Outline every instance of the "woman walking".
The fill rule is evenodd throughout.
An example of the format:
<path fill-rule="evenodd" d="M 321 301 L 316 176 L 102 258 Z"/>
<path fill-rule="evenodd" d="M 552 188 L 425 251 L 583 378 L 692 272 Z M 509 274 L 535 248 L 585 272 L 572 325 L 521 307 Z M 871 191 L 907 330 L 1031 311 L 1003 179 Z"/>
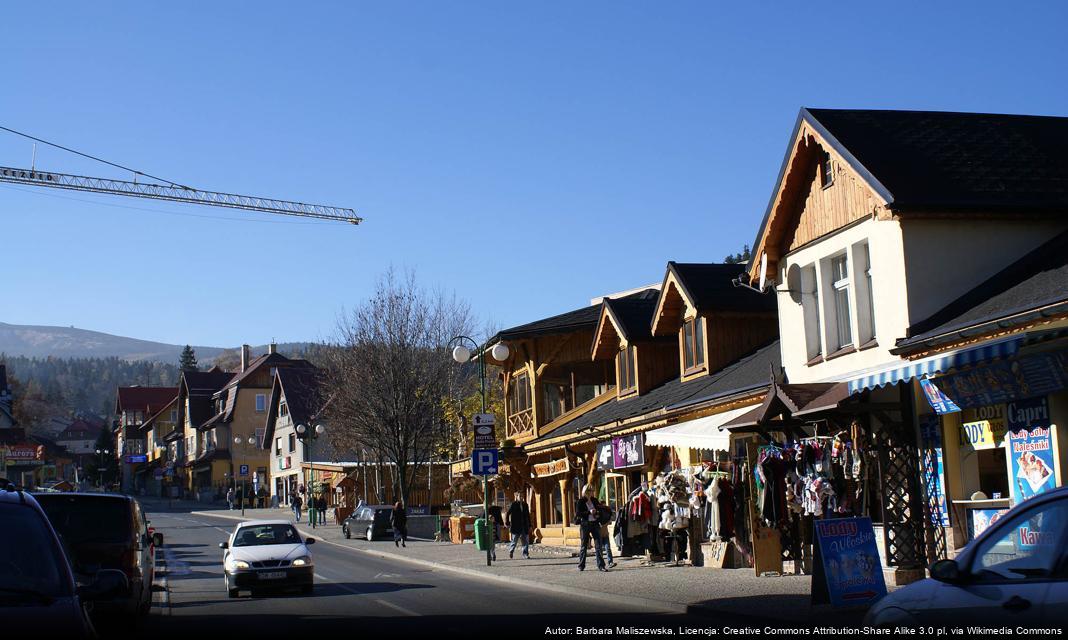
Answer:
<path fill-rule="evenodd" d="M 406 516 L 405 510 L 401 502 L 397 501 L 391 514 L 391 524 L 393 531 L 395 546 L 406 546 L 407 533 Z"/>
<path fill-rule="evenodd" d="M 294 493 L 291 497 L 291 506 L 294 513 L 296 522 L 300 522 L 301 518 L 301 509 L 303 505 L 302 499 L 299 493 Z"/>

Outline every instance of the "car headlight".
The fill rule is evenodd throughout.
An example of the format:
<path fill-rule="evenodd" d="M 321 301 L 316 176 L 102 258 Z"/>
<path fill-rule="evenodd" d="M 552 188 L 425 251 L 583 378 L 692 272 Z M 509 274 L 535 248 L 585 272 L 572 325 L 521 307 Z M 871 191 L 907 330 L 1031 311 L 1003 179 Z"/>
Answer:
<path fill-rule="evenodd" d="M 241 560 L 236 560 L 232 559 L 228 561 L 227 569 L 231 571 L 249 569 L 250 567 L 249 563 L 245 561 Z"/>
<path fill-rule="evenodd" d="M 296 559 L 292 561 L 292 566 L 298 567 L 305 566 L 309 566 L 313 563 L 310 556 L 304 556 Z"/>

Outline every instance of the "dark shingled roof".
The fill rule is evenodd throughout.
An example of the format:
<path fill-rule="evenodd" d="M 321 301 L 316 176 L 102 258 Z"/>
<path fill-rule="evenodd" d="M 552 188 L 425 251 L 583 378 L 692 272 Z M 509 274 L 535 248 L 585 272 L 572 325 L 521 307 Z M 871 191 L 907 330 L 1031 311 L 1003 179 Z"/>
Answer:
<path fill-rule="evenodd" d="M 320 404 L 319 397 L 319 371 L 312 367 L 300 368 L 281 368 L 277 370 L 277 378 L 284 394 L 289 413 L 294 424 L 307 424 L 309 420 L 313 419 L 319 411 Z"/>
<path fill-rule="evenodd" d="M 125 411 L 141 411 L 146 419 L 160 409 L 170 403 L 178 394 L 178 387 L 149 387 L 133 386 L 131 387 L 119 387 L 117 392 L 116 405 L 116 414 Z"/>
<path fill-rule="evenodd" d="M 523 446 L 536 448 L 539 443 L 562 436 L 575 434 L 577 439 L 586 436 L 583 431 L 593 427 L 613 428 L 617 422 L 663 409 L 678 409 L 765 387 L 770 384 L 772 367 L 781 369 L 780 342 L 776 341 L 736 361 L 712 375 L 685 382 L 678 377 L 642 395 L 611 401 L 599 406 Z"/>
<path fill-rule="evenodd" d="M 899 340 L 893 352 L 909 352 L 914 347 L 932 347 L 999 329 L 1004 330 L 1051 315 L 1068 313 L 1068 230 L 1035 249 L 926 319 L 910 327 L 906 338 Z"/>
<path fill-rule="evenodd" d="M 619 299 L 605 299 L 603 304 L 608 308 L 613 317 L 619 324 L 624 338 L 630 341 L 651 339 L 650 325 L 656 308 L 659 292 L 655 287 L 644 291 L 642 296 L 631 296 Z"/>
<path fill-rule="evenodd" d="M 182 384 L 186 389 L 188 394 L 190 423 L 194 428 L 199 427 L 212 418 L 215 413 L 212 398 L 213 394 L 227 385 L 230 380 L 234 378 L 235 374 L 214 369 L 210 371 L 182 371 Z"/>
<path fill-rule="evenodd" d="M 746 264 L 684 263 L 677 263 L 672 261 L 667 263 L 669 272 L 673 273 L 688 298 L 701 310 L 749 312 L 773 312 L 777 309 L 776 296 L 759 293 L 751 289 L 735 285 L 734 281 L 746 272 Z"/>
<path fill-rule="evenodd" d="M 1068 118 L 1039 116 L 917 111 L 802 109 L 800 117 L 812 123 L 861 175 L 870 180 L 893 210 L 1052 211 L 1063 214 L 1068 207 Z"/>
<path fill-rule="evenodd" d="M 501 331 L 494 338 L 489 341 L 489 345 L 502 340 L 519 339 L 543 335 L 566 333 L 587 328 L 593 329 L 597 325 L 601 310 L 601 305 L 592 305 Z M 624 300 L 655 298 L 658 294 L 657 289 L 646 289 L 617 299 Z"/>

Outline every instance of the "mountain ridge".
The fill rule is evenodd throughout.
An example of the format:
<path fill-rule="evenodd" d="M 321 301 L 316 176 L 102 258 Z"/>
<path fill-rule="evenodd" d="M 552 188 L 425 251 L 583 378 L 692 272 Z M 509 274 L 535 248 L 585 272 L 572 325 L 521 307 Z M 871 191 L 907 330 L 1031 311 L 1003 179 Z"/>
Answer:
<path fill-rule="evenodd" d="M 0 322 L 0 354 L 38 358 L 100 358 L 115 357 L 129 361 L 147 361 L 176 363 L 184 346 L 111 334 L 94 330 L 45 325 L 19 325 Z M 228 347 L 192 346 L 202 365 L 209 363 L 219 356 L 240 348 Z M 267 345 L 253 345 L 253 353 L 261 353 L 267 351 Z"/>

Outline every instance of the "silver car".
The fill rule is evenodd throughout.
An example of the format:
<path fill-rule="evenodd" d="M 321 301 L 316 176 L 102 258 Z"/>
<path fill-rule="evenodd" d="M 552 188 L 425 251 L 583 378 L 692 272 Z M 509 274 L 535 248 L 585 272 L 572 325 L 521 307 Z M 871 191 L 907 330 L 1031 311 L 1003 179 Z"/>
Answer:
<path fill-rule="evenodd" d="M 1012 509 L 965 547 L 955 559 L 938 561 L 930 567 L 931 578 L 909 585 L 882 598 L 867 613 L 865 623 L 873 626 L 966 624 L 971 625 L 1019 625 L 1030 627 L 1068 623 L 1068 488 L 1062 488 L 1031 498 Z"/>
<path fill-rule="evenodd" d="M 239 524 L 226 542 L 219 544 L 224 551 L 223 560 L 226 589 L 230 598 L 238 597 L 240 590 L 257 591 L 280 588 L 295 587 L 305 594 L 312 594 L 314 581 L 314 566 L 308 546 L 316 541 L 312 538 L 302 539 L 299 533 L 291 523 L 283 520 L 253 520 Z"/>

